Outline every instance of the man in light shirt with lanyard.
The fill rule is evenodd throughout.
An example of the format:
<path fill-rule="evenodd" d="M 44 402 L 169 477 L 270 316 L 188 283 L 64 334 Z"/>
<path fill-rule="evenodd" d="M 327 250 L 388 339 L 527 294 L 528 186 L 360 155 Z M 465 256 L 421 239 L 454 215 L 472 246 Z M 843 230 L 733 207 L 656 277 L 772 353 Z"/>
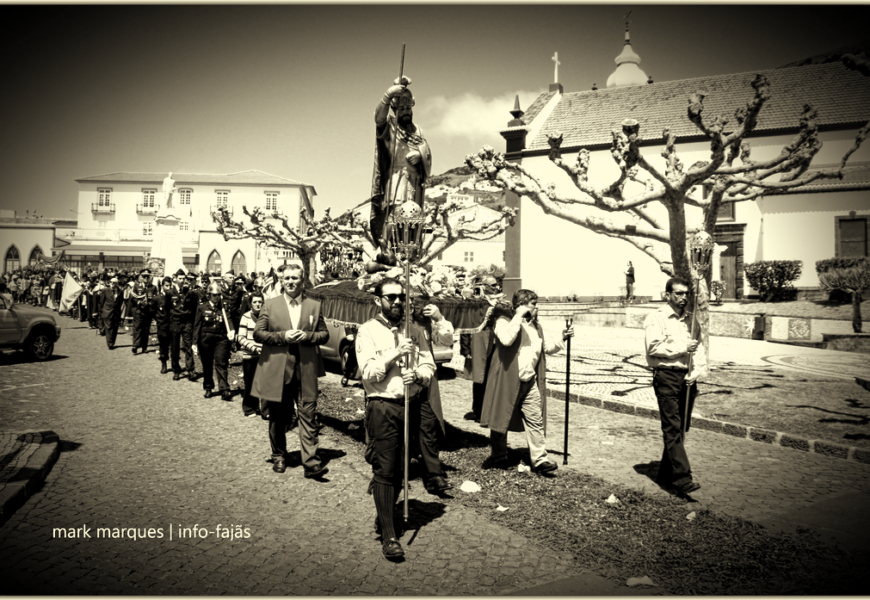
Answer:
<path fill-rule="evenodd" d="M 373 467 L 373 476 L 369 489 L 373 496 L 377 514 L 376 525 L 382 535 L 383 554 L 389 559 L 399 559 L 405 554 L 396 536 L 393 520 L 393 509 L 403 482 L 404 395 L 405 385 L 409 385 L 411 411 L 419 411 L 422 403 L 428 402 L 428 387 L 435 374 L 436 367 L 425 332 L 415 322 L 410 324 L 410 339 L 403 337 L 406 298 L 402 286 L 396 279 L 385 279 L 376 286 L 374 293 L 379 315 L 360 326 L 356 340 L 356 352 L 362 375 L 363 386 L 367 396 L 366 415 L 366 430 L 371 443 L 367 458 Z"/>
<path fill-rule="evenodd" d="M 693 481 L 691 469 L 685 448 L 684 434 L 689 428 L 694 400 L 697 394 L 696 380 L 706 368 L 706 354 L 700 342 L 692 338 L 692 313 L 687 310 L 689 283 L 681 278 L 675 277 L 668 280 L 666 284 L 667 305 L 647 316 L 644 322 L 646 355 L 648 364 L 653 370 L 653 387 L 658 401 L 664 444 L 664 449 L 656 482 L 664 487 L 672 486 L 681 494 L 686 495 L 699 489 L 701 485 Z"/>

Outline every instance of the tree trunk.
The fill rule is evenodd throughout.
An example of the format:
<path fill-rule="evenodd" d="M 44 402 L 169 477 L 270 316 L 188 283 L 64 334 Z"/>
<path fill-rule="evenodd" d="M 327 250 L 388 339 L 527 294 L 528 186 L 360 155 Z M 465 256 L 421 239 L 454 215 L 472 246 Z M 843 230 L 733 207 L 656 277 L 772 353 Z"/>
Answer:
<path fill-rule="evenodd" d="M 854 333 L 862 333 L 862 322 L 861 309 L 862 295 L 860 291 L 855 291 L 852 294 L 853 319 L 852 324 Z"/>

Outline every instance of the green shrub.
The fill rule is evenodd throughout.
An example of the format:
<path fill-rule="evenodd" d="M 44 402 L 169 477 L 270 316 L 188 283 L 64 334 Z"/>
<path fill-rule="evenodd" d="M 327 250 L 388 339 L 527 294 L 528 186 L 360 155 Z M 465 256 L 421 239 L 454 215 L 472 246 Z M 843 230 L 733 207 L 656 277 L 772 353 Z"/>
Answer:
<path fill-rule="evenodd" d="M 753 263 L 749 263 L 744 266 L 744 271 L 750 287 L 758 291 L 762 301 L 767 302 L 774 300 L 789 300 L 794 298 L 796 293 L 792 283 L 800 277 L 802 269 L 802 261 L 791 261 L 775 260 L 773 261 L 760 261 Z"/>

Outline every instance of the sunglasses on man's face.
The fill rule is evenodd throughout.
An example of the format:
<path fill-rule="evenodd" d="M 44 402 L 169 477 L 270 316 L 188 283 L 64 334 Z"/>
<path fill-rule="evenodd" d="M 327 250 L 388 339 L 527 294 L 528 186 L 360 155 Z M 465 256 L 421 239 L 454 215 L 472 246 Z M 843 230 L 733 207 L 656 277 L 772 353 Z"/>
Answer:
<path fill-rule="evenodd" d="M 406 301 L 406 296 L 403 292 L 402 294 L 390 294 L 382 295 L 382 299 L 383 298 L 387 299 L 389 303 L 395 303 L 397 299 L 402 302 Z"/>

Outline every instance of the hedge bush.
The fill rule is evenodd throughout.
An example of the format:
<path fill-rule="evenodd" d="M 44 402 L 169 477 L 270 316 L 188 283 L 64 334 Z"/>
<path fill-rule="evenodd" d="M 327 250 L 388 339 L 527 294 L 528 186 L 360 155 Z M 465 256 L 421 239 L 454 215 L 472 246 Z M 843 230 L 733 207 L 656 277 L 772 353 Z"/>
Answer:
<path fill-rule="evenodd" d="M 773 261 L 761 261 L 745 264 L 744 270 L 748 283 L 754 290 L 758 291 L 762 301 L 767 302 L 774 300 L 791 300 L 797 295 L 792 283 L 800 277 L 802 270 L 802 261 L 793 261 L 775 260 Z"/>

